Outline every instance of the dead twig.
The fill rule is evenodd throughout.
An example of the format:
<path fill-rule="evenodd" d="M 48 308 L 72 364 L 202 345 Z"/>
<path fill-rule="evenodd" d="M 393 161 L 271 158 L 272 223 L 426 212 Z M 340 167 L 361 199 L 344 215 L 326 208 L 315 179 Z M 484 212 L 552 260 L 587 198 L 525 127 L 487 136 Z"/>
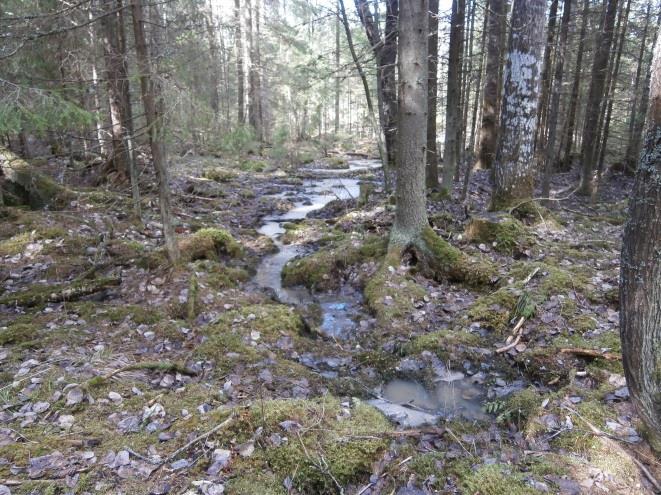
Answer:
<path fill-rule="evenodd" d="M 562 353 L 571 354 L 582 357 L 600 358 L 609 361 L 618 361 L 622 360 L 621 354 L 614 353 L 608 352 L 602 352 L 598 350 L 594 349 L 574 348 L 563 348 L 559 351 Z"/>
<path fill-rule="evenodd" d="M 525 317 L 520 317 L 516 325 L 513 330 L 512 337 L 514 337 L 512 341 L 508 344 L 495 350 L 496 353 L 503 353 L 515 347 L 519 344 L 520 340 L 521 340 L 522 334 L 523 325 L 525 321 Z"/>
<path fill-rule="evenodd" d="M 229 425 L 234 419 L 234 414 L 232 413 L 227 419 L 213 428 L 202 434 L 196 437 L 190 441 L 182 447 L 178 449 L 167 457 L 162 463 L 163 464 L 170 462 L 181 454 L 200 441 L 205 440 L 211 435 Z"/>

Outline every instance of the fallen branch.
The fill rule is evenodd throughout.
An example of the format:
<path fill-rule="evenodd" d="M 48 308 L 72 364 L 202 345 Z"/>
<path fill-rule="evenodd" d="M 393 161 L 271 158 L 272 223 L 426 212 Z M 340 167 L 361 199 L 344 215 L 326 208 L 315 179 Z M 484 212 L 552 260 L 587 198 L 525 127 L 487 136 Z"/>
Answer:
<path fill-rule="evenodd" d="M 115 277 L 101 278 L 89 281 L 82 280 L 68 284 L 62 284 L 8 294 L 0 298 L 0 305 L 32 307 L 47 303 L 56 303 L 66 301 L 75 301 L 83 297 L 96 293 L 113 286 L 119 286 L 121 283 L 121 278 Z"/>
<path fill-rule="evenodd" d="M 196 376 L 198 373 L 177 363 L 165 362 L 154 362 L 149 361 L 145 362 L 140 362 L 127 365 L 115 370 L 100 377 L 102 380 L 108 380 L 121 373 L 129 371 L 142 370 L 150 370 L 166 372 L 172 372 L 184 374 L 188 376 Z"/>
<path fill-rule="evenodd" d="M 185 445 L 174 452 L 163 461 L 164 464 L 170 462 L 194 445 L 199 442 L 206 439 L 211 435 L 229 425 L 234 419 L 234 414 L 232 413 L 227 419 L 210 430 L 196 437 Z"/>
<path fill-rule="evenodd" d="M 518 345 L 522 337 L 522 331 L 523 325 L 525 321 L 525 317 L 520 317 L 515 327 L 514 327 L 512 335 L 514 338 L 510 343 L 495 350 L 496 353 L 504 353 Z"/>
<path fill-rule="evenodd" d="M 598 350 L 593 349 L 575 348 L 563 348 L 559 351 L 562 353 L 571 354 L 582 357 L 600 358 L 609 361 L 618 361 L 622 360 L 621 354 L 614 353 L 608 352 L 602 352 Z"/>

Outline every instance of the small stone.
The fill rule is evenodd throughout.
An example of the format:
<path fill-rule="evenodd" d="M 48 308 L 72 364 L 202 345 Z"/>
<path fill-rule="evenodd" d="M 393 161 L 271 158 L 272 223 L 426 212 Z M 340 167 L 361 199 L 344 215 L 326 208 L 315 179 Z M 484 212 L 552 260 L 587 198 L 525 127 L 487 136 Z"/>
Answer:
<path fill-rule="evenodd" d="M 241 456 L 245 458 L 249 457 L 253 454 L 255 449 L 254 444 L 254 442 L 248 442 L 238 446 L 238 452 Z"/>
<path fill-rule="evenodd" d="M 83 389 L 76 385 L 67 392 L 66 397 L 66 406 L 75 405 L 83 401 L 84 395 Z"/>
<path fill-rule="evenodd" d="M 171 463 L 171 468 L 174 470 L 178 470 L 186 468 L 190 465 L 190 461 L 187 459 L 181 459 Z"/>
<path fill-rule="evenodd" d="M 124 399 L 122 397 L 119 393 L 112 391 L 108 393 L 108 397 L 111 401 L 116 402 L 120 402 Z"/>
<path fill-rule="evenodd" d="M 44 412 L 49 409 L 50 405 L 50 403 L 46 402 L 36 402 L 32 407 L 32 412 L 39 414 Z"/>
<path fill-rule="evenodd" d="M 75 419 L 73 415 L 63 415 L 58 418 L 58 425 L 63 429 L 70 429 L 73 425 Z"/>

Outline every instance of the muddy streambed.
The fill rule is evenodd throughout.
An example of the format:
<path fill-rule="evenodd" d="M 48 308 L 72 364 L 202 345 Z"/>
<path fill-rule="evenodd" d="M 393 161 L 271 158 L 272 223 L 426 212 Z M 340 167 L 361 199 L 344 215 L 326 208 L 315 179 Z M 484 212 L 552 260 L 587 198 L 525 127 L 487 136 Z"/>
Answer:
<path fill-rule="evenodd" d="M 309 253 L 302 245 L 283 243 L 281 238 L 285 231 L 284 223 L 306 219 L 309 213 L 322 209 L 333 200 L 346 200 L 358 198 L 362 179 L 351 176 L 353 172 L 379 169 L 381 164 L 379 160 L 357 159 L 349 161 L 348 168 L 338 169 L 305 168 L 301 170 L 307 177 L 292 193 L 297 199 L 289 210 L 281 214 L 264 217 L 258 232 L 271 238 L 278 250 L 274 253 L 264 257 L 258 267 L 253 281 L 260 287 L 271 290 L 281 303 L 299 306 L 316 304 L 321 308 L 322 320 L 319 331 L 327 337 L 345 340 L 352 337 L 358 325 L 357 321 L 364 313 L 361 293 L 349 287 L 344 287 L 337 292 L 314 294 L 304 287 L 282 287 L 282 272 L 285 265 L 294 258 Z M 461 373 L 448 370 L 430 388 L 415 380 L 397 379 L 383 384 L 373 392 L 375 398 L 369 402 L 379 409 L 393 421 L 405 427 L 414 427 L 456 417 L 479 420 L 487 418 L 481 407 L 484 392 L 483 388 L 471 382 Z M 272 195 L 281 198 L 292 196 L 291 190 Z"/>

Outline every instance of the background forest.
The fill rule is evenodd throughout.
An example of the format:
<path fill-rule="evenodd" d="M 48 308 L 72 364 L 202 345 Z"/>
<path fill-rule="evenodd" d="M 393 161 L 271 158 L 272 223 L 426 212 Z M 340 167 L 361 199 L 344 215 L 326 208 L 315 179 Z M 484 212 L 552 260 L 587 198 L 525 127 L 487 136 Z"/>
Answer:
<path fill-rule="evenodd" d="M 661 262 L 661 53 L 659 42 L 661 3 L 651 0 L 3 0 L 0 9 L 0 494 L 398 494 L 653 494 L 661 491 Z"/>

